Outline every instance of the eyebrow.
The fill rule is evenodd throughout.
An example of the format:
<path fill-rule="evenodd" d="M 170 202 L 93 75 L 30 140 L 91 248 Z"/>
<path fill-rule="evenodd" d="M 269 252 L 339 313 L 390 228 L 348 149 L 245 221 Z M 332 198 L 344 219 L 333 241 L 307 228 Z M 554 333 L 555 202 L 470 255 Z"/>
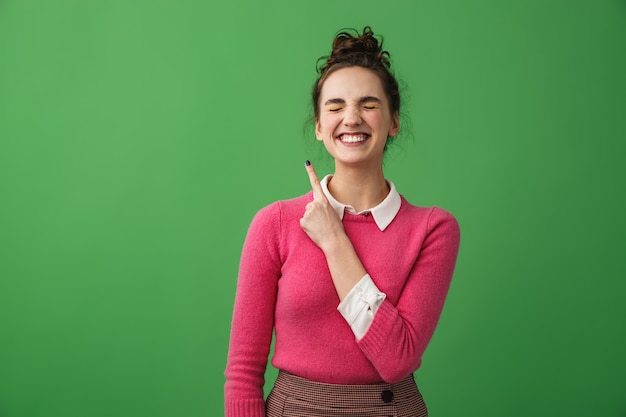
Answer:
<path fill-rule="evenodd" d="M 370 96 L 367 96 L 363 97 L 358 100 L 359 104 L 365 103 L 368 102 L 375 102 L 381 104 L 382 104 L 382 100 L 376 97 Z M 325 105 L 338 104 L 345 104 L 345 100 L 339 98 L 328 99 L 324 104 Z"/>
<path fill-rule="evenodd" d="M 360 104 L 368 102 L 375 102 L 381 104 L 382 104 L 382 100 L 379 99 L 379 98 L 371 96 L 365 96 L 367 97 L 362 97 L 359 101 Z"/>

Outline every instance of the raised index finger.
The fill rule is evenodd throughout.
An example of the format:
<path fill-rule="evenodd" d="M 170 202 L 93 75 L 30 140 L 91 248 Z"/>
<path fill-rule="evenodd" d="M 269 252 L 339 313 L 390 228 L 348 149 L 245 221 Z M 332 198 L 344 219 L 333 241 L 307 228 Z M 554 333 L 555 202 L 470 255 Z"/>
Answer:
<path fill-rule="evenodd" d="M 309 176 L 310 181 L 312 189 L 314 193 L 314 200 L 319 201 L 325 198 L 319 179 L 312 164 L 306 160 L 305 167 Z"/>

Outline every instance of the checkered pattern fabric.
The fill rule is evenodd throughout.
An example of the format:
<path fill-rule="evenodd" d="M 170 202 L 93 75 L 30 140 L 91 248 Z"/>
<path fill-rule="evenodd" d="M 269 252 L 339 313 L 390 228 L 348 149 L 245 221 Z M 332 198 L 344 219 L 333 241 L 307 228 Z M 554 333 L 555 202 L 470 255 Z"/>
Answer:
<path fill-rule="evenodd" d="M 427 417 L 428 413 L 425 404 L 412 375 L 395 384 L 384 383 L 365 385 L 342 385 L 313 382 L 281 371 L 266 402 L 266 417 Z"/>

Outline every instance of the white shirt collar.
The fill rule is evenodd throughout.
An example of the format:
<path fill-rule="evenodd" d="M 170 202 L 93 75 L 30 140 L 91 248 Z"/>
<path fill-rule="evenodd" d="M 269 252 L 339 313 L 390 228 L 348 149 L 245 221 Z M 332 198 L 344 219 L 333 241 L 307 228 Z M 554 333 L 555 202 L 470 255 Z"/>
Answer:
<path fill-rule="evenodd" d="M 357 213 L 354 207 L 342 203 L 336 200 L 328 190 L 328 183 L 333 175 L 326 175 L 320 182 L 323 192 L 331 205 L 337 213 L 340 219 L 343 219 L 345 211 L 352 214 L 363 214 L 369 212 L 373 217 L 379 229 L 383 232 L 393 220 L 399 211 L 401 206 L 401 198 L 394 185 L 391 181 L 387 181 L 390 191 L 384 200 L 376 206 L 370 209 Z"/>

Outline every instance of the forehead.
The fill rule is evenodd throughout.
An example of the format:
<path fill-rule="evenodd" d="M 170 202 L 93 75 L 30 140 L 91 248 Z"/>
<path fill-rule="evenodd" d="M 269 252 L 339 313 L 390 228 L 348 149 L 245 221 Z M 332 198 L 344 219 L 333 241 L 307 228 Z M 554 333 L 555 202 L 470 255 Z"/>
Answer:
<path fill-rule="evenodd" d="M 324 82 L 321 91 L 321 103 L 328 99 L 339 98 L 346 100 L 357 100 L 363 97 L 376 97 L 384 101 L 386 98 L 382 83 L 378 75 L 372 71 L 368 69 L 360 67 L 348 67 L 337 70 L 330 74 Z"/>

